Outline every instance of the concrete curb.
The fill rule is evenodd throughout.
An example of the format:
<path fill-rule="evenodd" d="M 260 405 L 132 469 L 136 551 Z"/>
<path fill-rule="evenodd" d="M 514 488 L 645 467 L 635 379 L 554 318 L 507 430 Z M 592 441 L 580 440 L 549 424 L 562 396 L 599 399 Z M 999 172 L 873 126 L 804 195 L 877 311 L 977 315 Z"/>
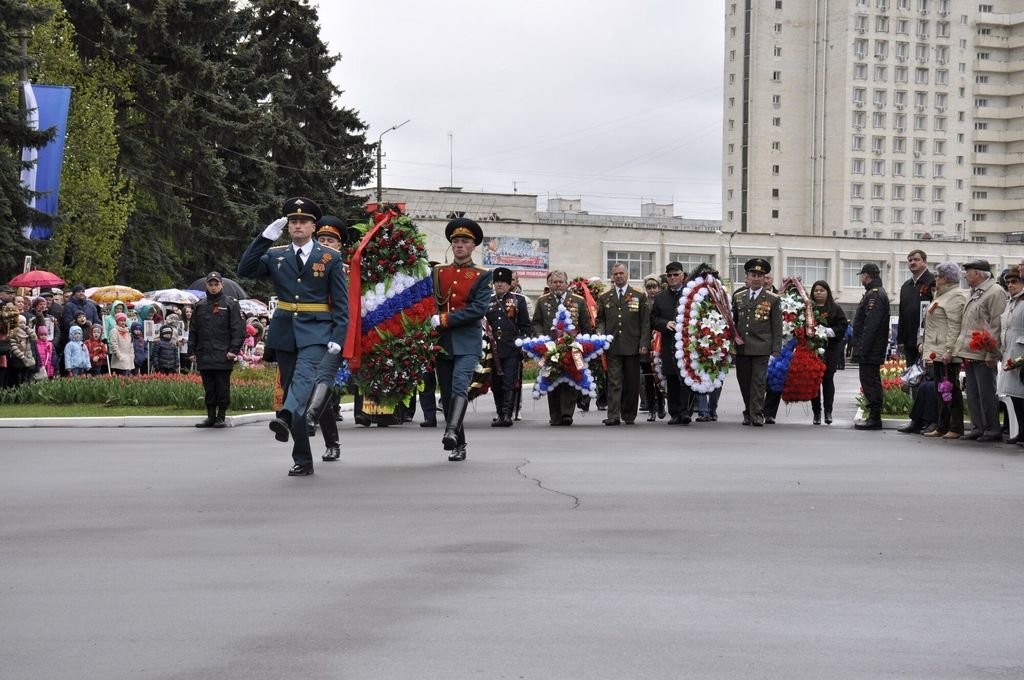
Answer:
<path fill-rule="evenodd" d="M 138 416 L 27 418 L 0 418 L 0 429 L 13 428 L 135 428 L 158 427 L 193 427 L 201 418 L 200 414 L 189 416 Z M 232 427 L 255 423 L 267 422 L 274 418 L 274 412 L 255 412 L 226 416 L 226 425 Z M 340 411 L 350 413 L 354 410 L 352 404 L 343 404 Z"/>

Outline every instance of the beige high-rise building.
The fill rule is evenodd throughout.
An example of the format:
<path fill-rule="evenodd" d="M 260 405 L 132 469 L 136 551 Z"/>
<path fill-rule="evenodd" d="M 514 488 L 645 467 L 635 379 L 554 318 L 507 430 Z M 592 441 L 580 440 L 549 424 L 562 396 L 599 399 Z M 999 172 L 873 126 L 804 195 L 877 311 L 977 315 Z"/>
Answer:
<path fill-rule="evenodd" d="M 964 0 L 726 0 L 723 177 L 723 230 L 730 231 L 907 240 L 938 239 L 1020 243 L 1024 234 L 1024 0 L 991 0 L 981 3 Z"/>

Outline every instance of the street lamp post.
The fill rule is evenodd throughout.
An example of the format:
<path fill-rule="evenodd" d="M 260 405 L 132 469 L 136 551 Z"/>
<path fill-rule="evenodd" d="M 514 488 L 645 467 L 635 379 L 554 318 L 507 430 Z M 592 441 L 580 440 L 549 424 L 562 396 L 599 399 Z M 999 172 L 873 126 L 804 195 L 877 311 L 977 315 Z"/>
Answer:
<path fill-rule="evenodd" d="M 407 120 L 399 124 L 393 126 L 385 130 L 378 136 L 377 155 L 377 176 L 376 199 L 378 206 L 382 201 L 382 137 L 389 132 L 397 129 L 408 123 L 412 119 Z"/>
<path fill-rule="evenodd" d="M 719 235 L 728 235 L 727 246 L 727 256 L 726 270 L 727 276 L 726 283 L 731 293 L 732 283 L 732 268 L 733 264 L 732 259 L 733 256 L 731 246 L 732 240 L 738 232 L 738 230 L 734 230 L 729 232 L 725 232 L 719 229 L 715 231 Z"/>

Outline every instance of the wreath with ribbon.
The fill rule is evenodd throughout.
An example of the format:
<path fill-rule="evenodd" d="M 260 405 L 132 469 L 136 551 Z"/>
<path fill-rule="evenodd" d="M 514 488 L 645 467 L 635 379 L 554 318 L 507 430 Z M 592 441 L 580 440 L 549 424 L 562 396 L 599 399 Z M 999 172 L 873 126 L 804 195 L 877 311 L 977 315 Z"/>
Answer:
<path fill-rule="evenodd" d="M 709 393 L 722 386 L 729 370 L 734 349 L 735 333 L 727 295 L 721 282 L 712 271 L 694 276 L 684 287 L 677 309 L 675 340 L 675 358 L 683 380 L 694 392 Z"/>
<path fill-rule="evenodd" d="M 367 396 L 380 405 L 391 407 L 407 401 L 416 388 L 433 368 L 434 356 L 440 351 L 437 332 L 430 328 L 429 319 L 436 312 L 424 236 L 402 211 L 402 206 L 370 204 L 371 221 L 354 227 L 364 234 L 359 242 L 351 245 L 349 251 L 349 328 L 344 356 L 348 359 L 352 382 Z"/>
<path fill-rule="evenodd" d="M 821 323 L 815 314 L 813 305 L 799 279 L 793 278 L 784 281 L 780 298 L 780 309 L 782 316 L 783 342 L 780 355 L 769 360 L 767 379 L 769 389 L 781 393 L 783 401 L 788 403 L 815 399 L 819 394 L 826 367 L 823 357 L 827 343 L 826 325 Z"/>

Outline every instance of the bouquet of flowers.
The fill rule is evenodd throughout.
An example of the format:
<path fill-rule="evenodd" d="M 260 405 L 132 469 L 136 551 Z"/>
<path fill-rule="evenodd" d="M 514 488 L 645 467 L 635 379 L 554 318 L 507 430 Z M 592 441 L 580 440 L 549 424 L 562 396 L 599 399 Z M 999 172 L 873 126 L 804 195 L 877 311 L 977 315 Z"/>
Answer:
<path fill-rule="evenodd" d="M 799 279 L 787 279 L 783 284 L 783 289 L 780 295 L 780 305 L 783 321 L 783 346 L 780 356 L 769 359 L 768 384 L 771 390 L 782 393 L 782 399 L 787 402 L 812 400 L 819 394 L 826 367 L 822 358 L 827 344 L 826 326 L 818 323 L 811 302 L 808 298 Z"/>
<path fill-rule="evenodd" d="M 682 380 L 695 392 L 710 393 L 723 384 L 729 369 L 733 352 L 734 333 L 731 321 L 731 312 L 724 289 L 714 272 L 710 271 L 702 275 L 697 275 L 687 283 L 682 292 L 677 310 L 675 338 L 675 355 Z"/>
<path fill-rule="evenodd" d="M 601 355 L 611 344 L 614 336 L 577 334 L 577 330 L 572 323 L 570 311 L 560 305 L 550 334 L 528 339 L 517 339 L 516 344 L 529 357 L 539 361 L 540 371 L 534 384 L 533 397 L 538 399 L 561 383 L 569 384 L 585 395 L 596 397 L 596 384 L 588 364 L 590 360 Z"/>
<path fill-rule="evenodd" d="M 976 352 L 995 352 L 998 348 L 998 343 L 988 330 L 976 330 L 971 332 L 971 338 L 969 344 L 969 349 Z"/>
<path fill-rule="evenodd" d="M 372 220 L 356 227 L 365 234 L 361 241 L 350 246 L 350 330 L 346 349 L 352 381 L 369 400 L 389 408 L 406 401 L 433 366 L 433 358 L 440 350 L 437 333 L 430 328 L 429 319 L 435 312 L 435 303 L 424 238 L 410 219 L 401 213 L 401 206 L 373 206 Z"/>
<path fill-rule="evenodd" d="M 1018 357 L 1009 359 L 1004 363 L 1003 368 L 1004 371 L 1009 371 L 1023 367 L 1024 367 L 1024 356 Z"/>

